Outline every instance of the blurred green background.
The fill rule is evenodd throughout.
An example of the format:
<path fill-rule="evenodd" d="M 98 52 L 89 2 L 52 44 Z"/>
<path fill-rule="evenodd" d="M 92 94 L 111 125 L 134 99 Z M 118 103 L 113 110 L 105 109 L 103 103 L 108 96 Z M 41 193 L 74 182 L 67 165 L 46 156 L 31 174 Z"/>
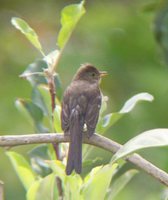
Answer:
<path fill-rule="evenodd" d="M 114 112 L 118 111 L 127 99 L 140 92 L 148 92 L 154 95 L 155 99 L 152 103 L 144 102 L 139 104 L 135 109 L 116 124 L 106 135 L 122 144 L 134 136 L 146 130 L 161 127 L 168 127 L 168 110 L 167 106 L 168 98 L 168 67 L 165 63 L 163 54 L 154 37 L 153 29 L 156 12 L 143 12 L 144 4 L 151 1 L 139 0 L 132 1 L 130 0 L 108 0 L 100 1 L 96 0 L 90 1 L 86 1 L 86 13 L 75 30 L 66 48 L 59 64 L 58 71 L 61 77 L 64 89 L 68 85 L 80 64 L 87 62 L 92 63 L 100 69 L 108 71 L 109 76 L 103 80 L 101 86 L 103 93 L 109 97 L 108 106 L 108 112 Z M 1 0 L 0 3 L 0 112 L 0 135 L 13 134 L 24 134 L 33 133 L 34 131 L 16 109 L 14 103 L 17 97 L 29 98 L 31 94 L 31 88 L 28 82 L 17 77 L 24 71 L 25 67 L 36 59 L 41 57 L 36 50 L 24 37 L 24 36 L 11 25 L 10 21 L 11 17 L 16 16 L 23 18 L 35 29 L 39 36 L 46 54 L 55 49 L 56 39 L 60 26 L 60 12 L 63 7 L 72 3 L 77 3 L 80 1 L 63 0 L 35 0 L 24 1 L 22 0 Z M 116 199 L 119 200 L 156 200 L 161 198 L 163 186 L 141 171 L 127 186 Z M 7 200 L 21 200 L 25 199 L 25 195 L 24 190 L 2 148 L 0 150 L 0 178 L 5 184 L 5 196 Z M 141 154 L 146 158 L 164 170 L 168 172 L 168 160 L 166 147 L 142 151 Z M 33 147 L 31 145 L 13 148 L 27 156 L 26 152 Z M 108 161 L 110 155 L 105 156 L 105 151 L 97 152 L 97 148 L 92 157 L 98 154 L 102 155 Z"/>

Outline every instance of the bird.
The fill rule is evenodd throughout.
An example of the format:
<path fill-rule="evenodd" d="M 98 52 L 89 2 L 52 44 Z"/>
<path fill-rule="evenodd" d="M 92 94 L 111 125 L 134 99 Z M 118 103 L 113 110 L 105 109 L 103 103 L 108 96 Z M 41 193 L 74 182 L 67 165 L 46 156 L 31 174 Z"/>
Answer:
<path fill-rule="evenodd" d="M 96 126 L 98 121 L 102 98 L 101 92 L 99 86 L 100 81 L 103 76 L 107 75 L 107 72 L 103 71 L 100 71 L 95 67 L 91 64 L 87 63 L 82 65 L 78 70 L 69 86 L 67 88 L 64 93 L 62 103 L 61 118 L 61 122 L 62 130 L 64 131 L 64 135 L 70 137 L 70 141 L 68 153 L 67 163 L 65 173 L 66 171 L 66 175 L 70 175 L 74 169 L 77 174 L 81 174 L 82 170 L 82 137 L 84 132 L 87 136 L 89 138 L 94 134 Z"/>

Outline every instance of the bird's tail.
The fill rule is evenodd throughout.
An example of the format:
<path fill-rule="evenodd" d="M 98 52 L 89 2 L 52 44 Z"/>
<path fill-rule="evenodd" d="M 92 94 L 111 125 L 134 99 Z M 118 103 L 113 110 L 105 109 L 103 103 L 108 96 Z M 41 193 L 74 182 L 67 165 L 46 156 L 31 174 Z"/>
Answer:
<path fill-rule="evenodd" d="M 74 111 L 71 117 L 70 122 L 71 123 L 70 128 L 70 141 L 68 155 L 66 170 L 66 174 L 69 175 L 71 174 L 74 169 L 76 172 L 76 173 L 80 174 L 82 169 L 82 138 L 83 126 L 80 118 L 79 115 L 78 111 Z"/>

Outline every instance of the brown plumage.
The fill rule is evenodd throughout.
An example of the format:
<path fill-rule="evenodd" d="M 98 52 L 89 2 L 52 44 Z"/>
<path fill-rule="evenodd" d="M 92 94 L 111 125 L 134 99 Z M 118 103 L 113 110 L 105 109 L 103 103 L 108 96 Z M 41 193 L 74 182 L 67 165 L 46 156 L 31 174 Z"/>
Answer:
<path fill-rule="evenodd" d="M 106 74 L 105 72 L 98 71 L 95 67 L 90 64 L 86 64 L 81 66 L 75 75 L 71 83 L 65 91 L 63 99 L 61 116 L 62 128 L 65 135 L 70 135 L 70 142 L 67 162 L 66 171 L 66 175 L 70 175 L 74 169 L 76 173 L 80 174 L 82 169 L 82 135 L 84 131 L 84 125 L 86 125 L 86 134 L 90 137 L 92 136 L 95 130 L 99 115 L 99 111 L 101 106 L 101 93 L 99 87 L 99 83 L 102 76 Z"/>

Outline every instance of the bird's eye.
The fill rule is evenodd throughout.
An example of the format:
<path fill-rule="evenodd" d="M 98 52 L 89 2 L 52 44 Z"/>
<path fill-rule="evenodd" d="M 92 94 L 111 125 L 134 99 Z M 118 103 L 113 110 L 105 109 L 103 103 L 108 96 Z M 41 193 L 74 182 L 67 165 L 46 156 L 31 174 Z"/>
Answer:
<path fill-rule="evenodd" d="M 92 73 L 91 76 L 94 77 L 95 77 L 95 73 Z"/>

